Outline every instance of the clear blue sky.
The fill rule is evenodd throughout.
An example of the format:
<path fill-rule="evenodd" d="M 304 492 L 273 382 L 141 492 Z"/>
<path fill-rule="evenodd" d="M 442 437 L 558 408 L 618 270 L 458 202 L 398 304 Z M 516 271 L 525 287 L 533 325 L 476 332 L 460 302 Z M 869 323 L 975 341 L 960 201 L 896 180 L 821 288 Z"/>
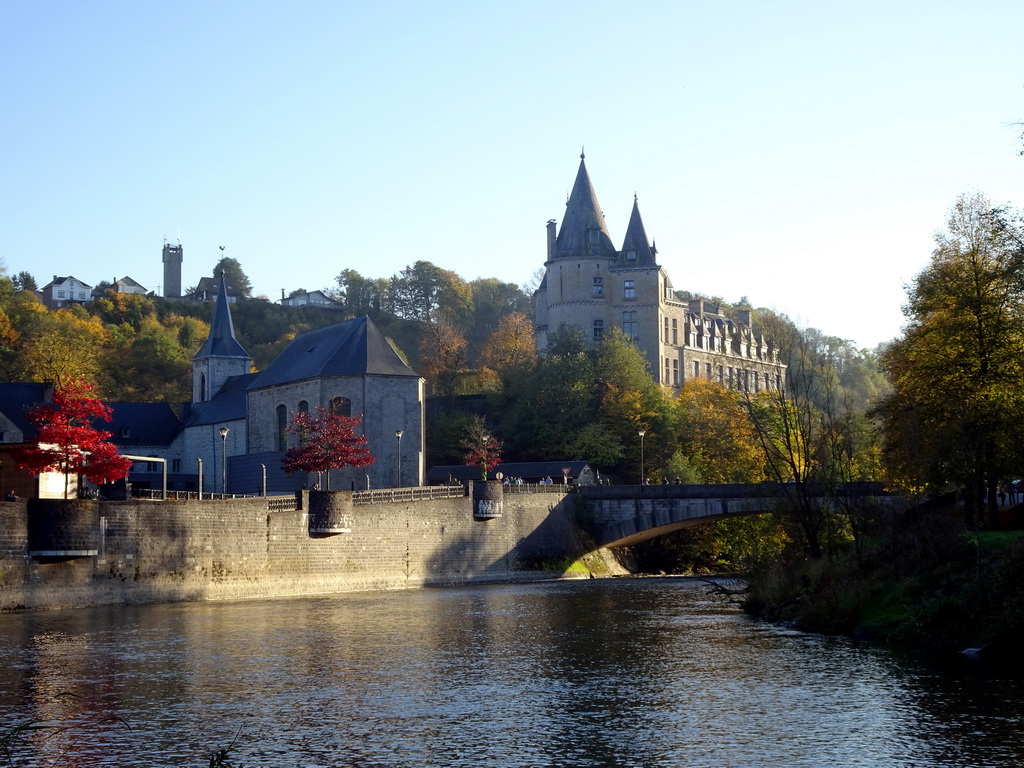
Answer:
<path fill-rule="evenodd" d="M 127 275 L 161 292 L 163 239 L 184 245 L 184 285 L 195 285 L 224 253 L 238 259 L 258 293 L 277 300 L 282 290 L 328 288 L 343 268 L 383 278 L 422 258 L 462 275 L 525 284 L 544 263 L 546 220 L 561 217 L 582 148 L 613 238 L 620 246 L 635 191 L 647 229 L 676 287 L 774 308 L 800 323 L 869 347 L 898 335 L 905 284 L 927 263 L 935 233 L 958 195 L 981 191 L 998 203 L 1020 204 L 1024 165 L 1014 121 L 1024 120 L 1023 2 L 631 2 L 199 2 L 0 0 L 0 254 L 10 272 L 30 271 L 42 286 L 58 273 L 94 283 Z"/>

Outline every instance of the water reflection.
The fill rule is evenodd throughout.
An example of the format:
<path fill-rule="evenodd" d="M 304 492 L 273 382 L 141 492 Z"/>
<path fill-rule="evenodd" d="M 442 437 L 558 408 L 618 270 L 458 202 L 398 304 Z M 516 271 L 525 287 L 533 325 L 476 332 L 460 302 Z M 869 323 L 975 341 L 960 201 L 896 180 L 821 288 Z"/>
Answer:
<path fill-rule="evenodd" d="M 0 721 L 8 726 L 27 719 L 63 720 L 80 725 L 19 753 L 13 765 L 35 765 L 69 747 L 80 765 L 204 765 L 204 752 L 228 745 L 240 729 L 241 760 L 247 765 L 456 766 L 922 766 L 1010 766 L 1024 762 L 1020 721 L 1024 698 L 1019 681 L 963 669 L 937 669 L 889 650 L 794 632 L 749 621 L 693 580 L 654 579 L 581 582 L 349 595 L 270 601 L 109 608 L 4 617 L 0 628 Z"/>

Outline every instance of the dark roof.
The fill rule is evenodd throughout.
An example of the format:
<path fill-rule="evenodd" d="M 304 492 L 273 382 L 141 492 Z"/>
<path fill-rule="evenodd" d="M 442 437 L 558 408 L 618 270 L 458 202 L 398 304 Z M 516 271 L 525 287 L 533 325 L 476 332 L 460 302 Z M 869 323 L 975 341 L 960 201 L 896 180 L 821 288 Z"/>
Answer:
<path fill-rule="evenodd" d="M 311 330 L 298 335 L 272 363 L 247 388 L 251 390 L 269 387 L 291 382 L 317 378 L 368 374 L 393 376 L 418 377 L 416 373 L 404 363 L 369 317 L 364 316 Z"/>
<path fill-rule="evenodd" d="M 10 420 L 27 437 L 35 433 L 35 426 L 25 417 L 28 411 L 44 402 L 46 398 L 47 387 L 44 383 L 2 382 L 0 386 L 0 412 Z"/>
<path fill-rule="evenodd" d="M 247 415 L 246 389 L 260 374 L 252 373 L 228 378 L 212 399 L 208 401 L 192 403 L 189 411 L 183 421 L 183 426 L 188 427 L 245 419 Z"/>
<path fill-rule="evenodd" d="M 634 196 L 634 202 L 622 249 L 621 258 L 623 262 L 630 266 L 647 267 L 657 266 L 655 259 L 655 252 L 649 244 L 639 210 L 636 196 Z M 635 261 L 627 261 L 627 255 L 628 251 L 636 251 Z"/>
<path fill-rule="evenodd" d="M 180 428 L 181 422 L 168 403 L 145 403 L 113 402 L 107 404 L 112 410 L 112 418 L 109 422 L 98 420 L 93 424 L 95 428 L 112 432 L 111 441 L 120 448 L 129 447 L 133 445 L 170 445 Z"/>
<path fill-rule="evenodd" d="M 581 161 L 576 179 L 568 201 L 565 214 L 555 244 L 553 258 L 575 258 L 585 256 L 596 256 L 614 259 L 618 256 L 610 237 L 604 217 L 586 169 L 584 155 L 581 154 Z M 588 231 L 599 231 L 598 243 L 591 243 L 588 239 Z"/>
<path fill-rule="evenodd" d="M 527 480 L 550 477 L 554 480 L 561 480 L 563 476 L 562 468 L 569 468 L 569 478 L 579 477 L 582 472 L 590 467 L 588 461 L 561 461 L 515 462 L 499 464 L 487 477 L 495 478 L 499 471 L 506 477 L 521 477 Z M 428 484 L 445 483 L 450 477 L 460 481 L 481 479 L 480 467 L 467 465 L 438 465 L 430 468 L 425 479 Z"/>
<path fill-rule="evenodd" d="M 229 304 L 227 299 L 226 280 L 222 278 L 219 282 L 218 298 L 214 306 L 209 335 L 205 343 L 192 360 L 210 357 L 222 357 L 252 359 L 236 339 Z"/>

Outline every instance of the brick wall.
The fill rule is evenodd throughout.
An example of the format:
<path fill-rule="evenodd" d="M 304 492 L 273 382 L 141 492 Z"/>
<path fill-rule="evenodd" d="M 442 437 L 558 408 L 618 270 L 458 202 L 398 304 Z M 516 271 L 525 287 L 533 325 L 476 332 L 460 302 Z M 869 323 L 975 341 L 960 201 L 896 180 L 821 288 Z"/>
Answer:
<path fill-rule="evenodd" d="M 575 522 L 575 496 L 515 494 L 505 497 L 502 518 L 474 522 L 470 497 L 353 507 L 350 533 L 327 535 L 309 534 L 308 493 L 302 509 L 271 513 L 265 499 L 209 500 L 198 502 L 100 502 L 98 555 L 67 560 L 28 558 L 24 503 L 0 505 L 0 610 L 169 601 L 243 598 L 548 578 L 558 574 L 536 569 L 540 561 L 576 556 L 587 550 Z"/>

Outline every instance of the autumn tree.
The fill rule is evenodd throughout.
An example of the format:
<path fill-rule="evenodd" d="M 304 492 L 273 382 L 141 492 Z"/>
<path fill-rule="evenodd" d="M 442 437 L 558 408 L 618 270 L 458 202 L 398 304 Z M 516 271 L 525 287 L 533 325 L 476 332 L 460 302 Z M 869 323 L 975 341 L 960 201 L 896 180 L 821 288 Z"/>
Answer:
<path fill-rule="evenodd" d="M 39 315 L 22 336 L 18 359 L 19 377 L 28 381 L 52 381 L 58 386 L 67 385 L 72 379 L 81 378 L 95 382 L 101 367 L 101 356 L 109 335 L 99 318 L 90 315 L 80 306 L 59 309 L 51 314 Z"/>
<path fill-rule="evenodd" d="M 330 489 L 330 470 L 351 466 L 362 467 L 372 464 L 377 458 L 364 446 L 368 437 L 355 433 L 363 417 L 342 416 L 323 406 L 318 406 L 315 413 L 305 412 L 294 413 L 287 430 L 299 437 L 299 443 L 288 448 L 281 462 L 286 472 L 327 473 L 327 489 Z"/>
<path fill-rule="evenodd" d="M 81 378 L 73 378 L 54 390 L 52 403 L 39 406 L 28 413 L 26 418 L 38 428 L 32 444 L 15 452 L 15 462 L 19 469 L 25 469 L 35 476 L 47 472 L 61 472 L 66 477 L 64 498 L 68 498 L 71 475 L 84 475 L 94 483 L 107 483 L 125 478 L 132 467 L 132 461 L 119 455 L 116 447 L 109 440 L 111 433 L 94 427 L 95 421 L 111 421 L 112 410 L 96 397 L 93 385 Z"/>
<path fill-rule="evenodd" d="M 501 318 L 497 326 L 484 345 L 481 356 L 481 364 L 501 374 L 532 367 L 537 359 L 536 339 L 532 320 L 526 315 L 520 312 L 514 312 Z"/>
<path fill-rule="evenodd" d="M 1024 424 L 1020 417 L 1024 404 L 1024 251 L 1021 227 L 1006 214 L 994 210 L 986 198 L 976 195 L 960 197 L 950 213 L 946 230 L 938 234 L 931 261 L 908 288 L 907 323 L 903 335 L 891 345 L 882 360 L 895 389 L 878 410 L 884 422 L 886 457 L 904 476 L 935 492 L 950 487 L 966 487 L 968 504 L 979 511 L 987 493 L 991 524 L 995 524 L 997 483 L 1020 474 L 1024 458 Z"/>
<path fill-rule="evenodd" d="M 488 479 L 488 473 L 494 470 L 501 460 L 501 444 L 487 428 L 483 418 L 476 416 L 471 418 L 465 428 L 463 437 L 460 444 L 465 451 L 463 459 L 466 465 L 480 468 L 483 482 Z"/>
<path fill-rule="evenodd" d="M 460 374 L 465 369 L 467 344 L 465 337 L 447 316 L 441 316 L 435 321 L 424 325 L 420 346 L 421 356 L 420 373 L 432 384 L 432 394 L 449 397 L 457 393 Z"/>
<path fill-rule="evenodd" d="M 676 400 L 677 427 L 679 442 L 683 454 L 698 473 L 703 483 L 740 483 L 759 482 L 764 479 L 764 457 L 741 394 L 706 378 L 696 378 L 686 382 Z"/>

